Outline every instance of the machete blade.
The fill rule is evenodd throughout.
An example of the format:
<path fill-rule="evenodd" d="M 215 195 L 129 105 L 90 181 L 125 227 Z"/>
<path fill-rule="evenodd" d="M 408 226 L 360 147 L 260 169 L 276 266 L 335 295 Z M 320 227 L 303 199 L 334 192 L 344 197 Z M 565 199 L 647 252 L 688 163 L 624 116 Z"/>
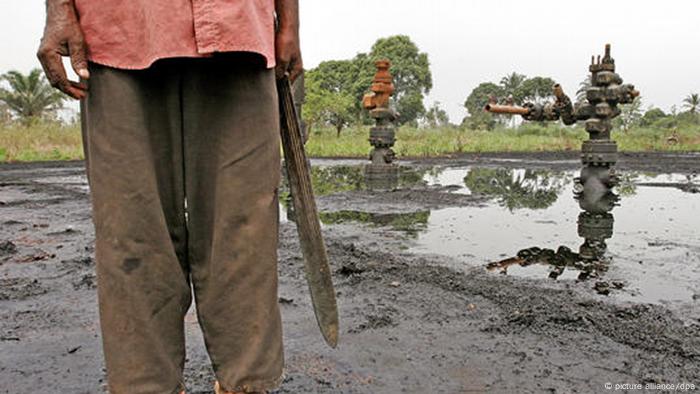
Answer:
<path fill-rule="evenodd" d="M 334 287 L 332 281 L 330 267 L 327 253 L 321 232 L 321 228 L 311 182 L 310 168 L 304 148 L 303 138 L 296 112 L 289 79 L 285 77 L 277 81 L 280 109 L 281 137 L 292 199 L 296 215 L 296 223 L 305 265 L 306 276 L 317 322 L 327 344 L 333 348 L 338 345 L 339 321 Z"/>

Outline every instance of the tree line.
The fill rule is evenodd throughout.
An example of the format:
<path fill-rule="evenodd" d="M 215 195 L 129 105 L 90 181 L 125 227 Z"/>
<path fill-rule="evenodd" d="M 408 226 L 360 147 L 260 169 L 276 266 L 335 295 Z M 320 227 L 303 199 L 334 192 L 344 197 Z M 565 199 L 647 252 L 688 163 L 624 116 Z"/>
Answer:
<path fill-rule="evenodd" d="M 533 102 L 540 103 L 553 99 L 552 91 L 555 81 L 548 77 L 538 76 L 530 77 L 513 71 L 500 79 L 499 83 L 489 82 L 483 82 L 473 89 L 465 101 L 464 106 L 469 114 L 462 122 L 471 129 L 492 129 L 498 123 L 511 118 L 505 116 L 493 115 L 484 111 L 484 107 L 489 101 L 491 97 L 507 98 L 515 104 L 520 105 L 526 102 Z"/>
<path fill-rule="evenodd" d="M 391 103 L 398 114 L 397 125 L 424 126 L 434 128 L 449 125 L 449 117 L 438 101 L 426 108 L 423 102 L 433 87 L 433 83 L 428 54 L 420 51 L 417 45 L 406 35 L 396 35 L 378 39 L 366 53 L 360 53 L 351 59 L 325 61 L 305 72 L 306 100 L 301 114 L 311 130 L 321 127 L 333 127 L 339 136 L 345 127 L 372 123 L 367 113 L 361 106 L 362 97 L 368 90 L 376 70 L 374 61 L 387 58 L 391 63 L 391 72 L 394 78 L 395 92 Z M 58 111 L 63 108 L 67 96 L 51 88 L 40 70 L 35 68 L 27 75 L 13 70 L 0 76 L 0 122 L 19 121 L 26 124 L 38 119 L 56 119 Z M 552 89 L 555 82 L 552 78 L 544 76 L 529 77 L 513 71 L 496 82 L 483 82 L 471 91 L 463 104 L 469 115 L 462 120 L 462 127 L 469 129 L 492 129 L 498 125 L 506 125 L 513 117 L 490 114 L 482 111 L 490 97 L 509 98 L 515 105 L 527 102 L 543 102 L 553 100 Z M 673 128 L 680 122 L 698 122 L 698 112 L 700 108 L 700 94 L 693 93 L 684 98 L 681 109 L 673 107 L 669 113 L 653 107 L 643 111 L 641 97 L 629 105 L 623 106 L 621 116 L 616 119 L 616 125 L 625 131 L 635 125 L 664 128 Z M 585 100 L 586 89 L 591 85 L 587 77 L 579 86 L 576 96 L 577 101 Z"/>

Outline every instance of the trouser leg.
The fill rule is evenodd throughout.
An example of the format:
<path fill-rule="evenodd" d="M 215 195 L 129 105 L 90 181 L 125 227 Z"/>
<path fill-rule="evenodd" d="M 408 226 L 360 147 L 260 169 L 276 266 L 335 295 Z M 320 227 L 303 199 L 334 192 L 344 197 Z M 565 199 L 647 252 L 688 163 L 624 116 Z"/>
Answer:
<path fill-rule="evenodd" d="M 240 54 L 219 56 L 198 62 L 188 70 L 184 79 L 183 94 L 187 197 L 190 229 L 189 258 L 199 320 L 216 375 L 223 389 L 227 391 L 257 391 L 276 388 L 283 370 L 282 330 L 277 294 L 278 187 L 280 175 L 280 158 L 278 104 L 273 71 L 265 69 L 256 58 Z"/>
<path fill-rule="evenodd" d="M 163 63 L 143 71 L 126 71 L 91 65 L 90 94 L 84 105 L 84 137 L 96 235 L 96 259 L 100 316 L 109 386 L 112 394 L 170 393 L 182 390 L 182 370 L 185 358 L 184 335 L 184 316 L 191 302 L 186 256 L 187 236 L 184 208 L 183 160 L 180 73 L 171 63 Z"/>

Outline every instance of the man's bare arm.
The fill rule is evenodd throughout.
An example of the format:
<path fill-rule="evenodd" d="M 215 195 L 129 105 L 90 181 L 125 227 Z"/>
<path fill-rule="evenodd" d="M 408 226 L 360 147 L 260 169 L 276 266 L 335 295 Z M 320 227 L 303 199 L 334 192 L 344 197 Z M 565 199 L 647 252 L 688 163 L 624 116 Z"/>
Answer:
<path fill-rule="evenodd" d="M 70 56 L 72 66 L 75 72 L 83 79 L 88 79 L 89 75 L 87 67 L 86 47 L 83 35 L 78 20 L 73 0 L 47 0 L 46 5 L 47 14 L 44 34 L 37 54 L 49 82 L 56 88 L 76 99 L 86 98 L 87 88 L 85 84 L 69 80 L 62 62 L 62 56 Z"/>
<path fill-rule="evenodd" d="M 277 78 L 281 78 L 285 73 L 289 74 L 290 80 L 294 81 L 303 71 L 303 65 L 300 47 L 299 36 L 299 11 L 298 0 L 275 0 L 275 6 L 278 19 L 278 28 L 275 39 L 276 60 L 277 64 L 276 69 Z"/>

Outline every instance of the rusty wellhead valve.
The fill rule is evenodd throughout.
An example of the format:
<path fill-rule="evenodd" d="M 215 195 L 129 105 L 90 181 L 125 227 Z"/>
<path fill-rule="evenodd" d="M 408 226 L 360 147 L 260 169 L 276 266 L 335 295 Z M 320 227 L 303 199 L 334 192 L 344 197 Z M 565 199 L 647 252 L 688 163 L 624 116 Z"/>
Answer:
<path fill-rule="evenodd" d="M 394 161 L 395 155 L 392 149 L 395 143 L 395 131 L 393 124 L 396 118 L 396 114 L 389 106 L 390 98 L 394 91 L 393 78 L 389 71 L 390 63 L 388 60 L 380 60 L 375 63 L 377 70 L 371 85 L 370 92 L 363 97 L 362 104 L 365 109 L 369 111 L 370 115 L 375 121 L 376 125 L 371 128 L 369 142 L 374 148 L 370 154 L 371 163 L 376 165 L 385 164 L 390 164 Z"/>
<path fill-rule="evenodd" d="M 579 255 L 585 262 L 595 265 L 602 260 L 606 251 L 606 239 L 612 238 L 614 219 L 612 211 L 620 199 L 613 191 L 613 187 L 619 182 L 613 167 L 617 163 L 618 151 L 616 142 L 611 139 L 612 120 L 621 114 L 619 104 L 631 104 L 639 94 L 633 85 L 625 84 L 616 70 L 615 60 L 611 57 L 611 46 L 607 43 L 604 56 L 593 57 L 589 69 L 591 86 L 586 90 L 586 101 L 574 104 L 564 92 L 562 87 L 557 83 L 553 88 L 555 102 L 546 104 L 526 103 L 521 106 L 499 104 L 495 98 L 491 100 L 484 110 L 494 113 L 521 115 L 527 121 L 555 121 L 560 119 L 566 126 L 583 121 L 590 138 L 583 142 L 581 152 L 582 169 L 580 175 L 574 182 L 574 194 L 582 210 L 577 221 L 579 235 L 586 240 L 579 250 Z M 598 264 L 600 269 L 608 269 L 606 264 Z"/>
<path fill-rule="evenodd" d="M 506 114 L 520 114 L 525 120 L 534 121 L 553 121 L 561 119 L 564 124 L 570 125 L 580 121 L 584 121 L 586 131 L 590 134 L 590 139 L 584 142 L 582 147 L 581 158 L 584 165 L 609 167 L 615 164 L 617 160 L 617 144 L 609 138 L 612 127 L 612 119 L 620 114 L 619 104 L 627 104 L 632 103 L 639 93 L 632 84 L 623 84 L 623 80 L 616 72 L 615 60 L 611 56 L 611 45 L 606 44 L 604 57 L 593 57 L 589 70 L 591 74 L 591 87 L 587 90 L 585 102 L 574 105 L 558 83 L 553 88 L 553 93 L 556 99 L 554 103 L 543 104 L 527 103 L 522 106 L 500 105 L 494 98 L 485 108 L 488 112 Z"/>
<path fill-rule="evenodd" d="M 390 72 L 390 62 L 386 60 L 380 60 L 375 63 L 377 70 L 368 93 L 363 97 L 362 104 L 365 109 L 369 111 L 370 116 L 375 120 L 375 125 L 370 129 L 369 142 L 373 148 L 369 156 L 370 163 L 365 166 L 365 180 L 368 188 L 374 190 L 393 190 L 398 186 L 399 174 L 399 168 L 395 163 L 395 153 L 392 148 L 396 140 L 395 136 L 396 132 L 394 125 L 397 115 L 395 111 L 390 108 L 390 98 L 394 91 L 393 78 Z"/>
<path fill-rule="evenodd" d="M 584 142 L 582 148 L 582 160 L 585 165 L 599 166 L 613 166 L 617 160 L 617 144 L 609 138 L 612 127 L 612 119 L 621 114 L 617 104 L 630 104 L 640 94 L 631 84 L 622 84 L 623 80 L 615 71 L 615 61 L 611 56 L 611 48 L 609 43 L 605 49 L 605 56 L 601 59 L 599 55 L 597 59 L 593 58 L 589 69 L 591 73 L 591 86 L 586 93 L 587 103 L 579 111 L 591 116 L 585 122 L 585 127 L 590 136 L 590 140 Z"/>

